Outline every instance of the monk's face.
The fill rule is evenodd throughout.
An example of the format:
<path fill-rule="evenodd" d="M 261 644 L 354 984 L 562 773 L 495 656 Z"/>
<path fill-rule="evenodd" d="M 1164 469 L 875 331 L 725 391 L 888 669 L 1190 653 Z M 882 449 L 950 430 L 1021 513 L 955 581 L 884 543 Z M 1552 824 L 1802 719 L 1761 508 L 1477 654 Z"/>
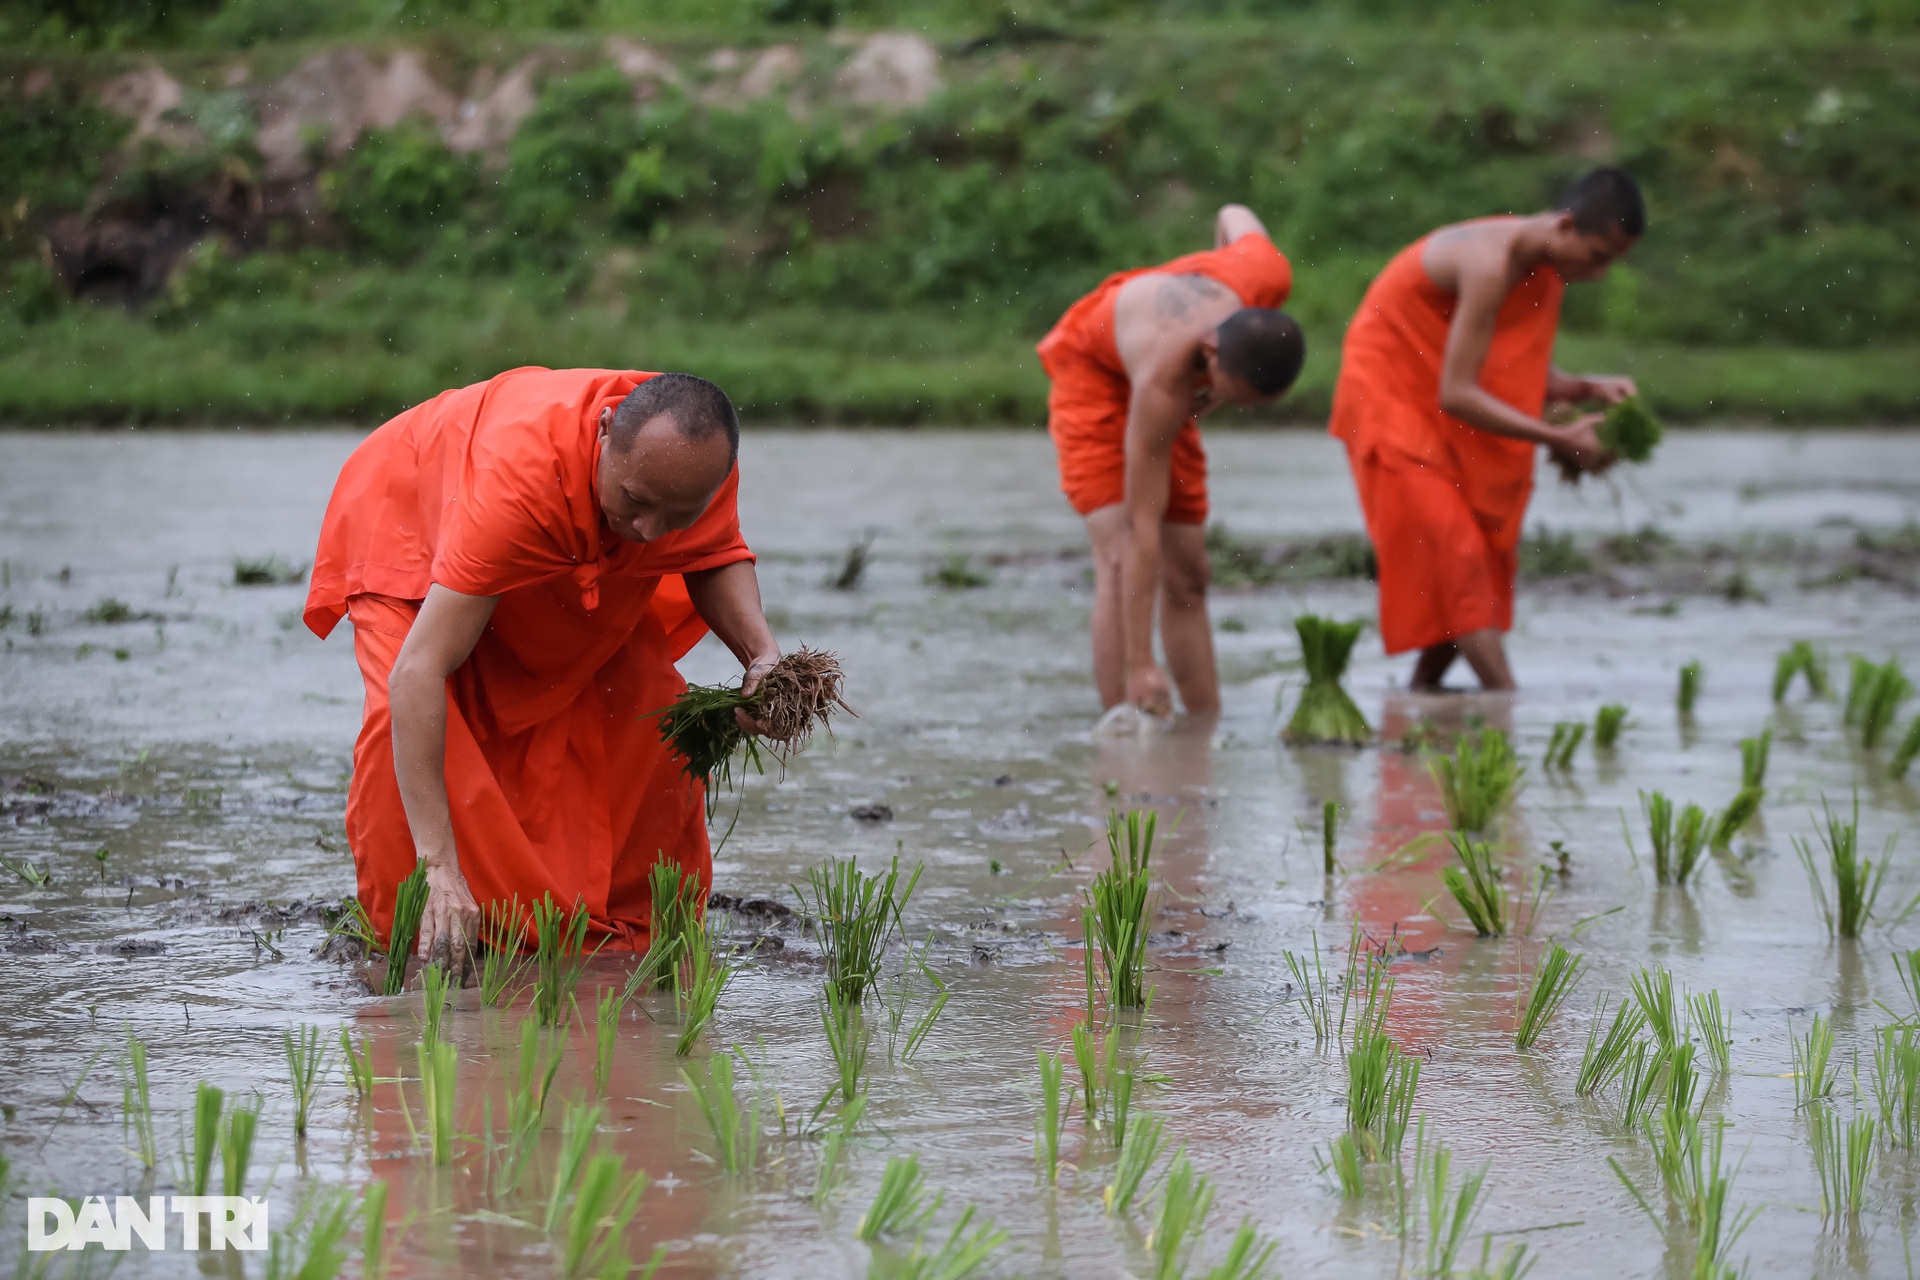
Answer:
<path fill-rule="evenodd" d="M 728 445 L 723 435 L 696 441 L 685 436 L 669 414 L 660 414 L 643 426 L 622 453 L 608 437 L 613 415 L 609 408 L 600 417 L 601 452 L 596 484 L 599 503 L 608 525 L 620 538 L 642 544 L 692 525 L 708 507 L 729 473 Z"/>
<path fill-rule="evenodd" d="M 1220 363 L 1217 338 L 1210 334 L 1200 343 L 1207 381 L 1196 389 L 1193 410 L 1196 417 L 1202 417 L 1224 404 L 1243 408 L 1254 407 L 1272 400 L 1273 396 L 1262 393 L 1245 380 L 1227 371 Z"/>
<path fill-rule="evenodd" d="M 1637 240 L 1616 226 L 1599 233 L 1581 231 L 1575 224 L 1572 214 L 1562 211 L 1556 221 L 1549 242 L 1549 259 L 1557 274 L 1568 283 L 1597 280 L 1604 275 L 1613 262 L 1627 253 Z"/>

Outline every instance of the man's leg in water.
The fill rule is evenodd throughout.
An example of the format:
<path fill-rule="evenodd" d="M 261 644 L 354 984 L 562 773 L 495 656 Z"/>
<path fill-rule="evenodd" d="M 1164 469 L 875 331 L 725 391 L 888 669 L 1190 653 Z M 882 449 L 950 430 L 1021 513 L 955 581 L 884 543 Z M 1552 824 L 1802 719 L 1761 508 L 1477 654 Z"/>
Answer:
<path fill-rule="evenodd" d="M 1160 631 L 1169 676 L 1178 691 L 1184 709 L 1189 715 L 1212 716 L 1220 711 L 1220 694 L 1207 600 L 1211 574 L 1203 525 L 1169 523 L 1162 525 L 1162 584 L 1160 602 Z"/>
<path fill-rule="evenodd" d="M 1409 685 L 1410 690 L 1416 692 L 1438 692 L 1442 687 L 1442 678 L 1457 656 L 1465 656 L 1485 691 L 1511 691 L 1517 687 L 1508 664 L 1500 631 L 1490 628 L 1473 632 L 1422 650 Z"/>

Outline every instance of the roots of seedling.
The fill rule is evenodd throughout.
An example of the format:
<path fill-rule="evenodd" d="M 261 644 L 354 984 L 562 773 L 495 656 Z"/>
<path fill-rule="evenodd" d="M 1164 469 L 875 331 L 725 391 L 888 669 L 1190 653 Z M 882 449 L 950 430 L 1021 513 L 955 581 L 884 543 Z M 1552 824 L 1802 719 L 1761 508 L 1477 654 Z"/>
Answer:
<path fill-rule="evenodd" d="M 803 749 L 816 729 L 830 726 L 830 718 L 837 709 L 854 714 L 842 697 L 843 672 L 835 654 L 801 647 L 775 662 L 751 696 L 743 696 L 736 686 L 689 686 L 672 705 L 658 713 L 663 739 L 685 758 L 683 773 L 706 783 L 711 794 L 715 782 L 732 783 L 731 758 L 744 744 L 750 763 L 759 768 L 758 748 L 739 724 L 734 712 L 744 709 L 766 726 L 777 760 Z"/>

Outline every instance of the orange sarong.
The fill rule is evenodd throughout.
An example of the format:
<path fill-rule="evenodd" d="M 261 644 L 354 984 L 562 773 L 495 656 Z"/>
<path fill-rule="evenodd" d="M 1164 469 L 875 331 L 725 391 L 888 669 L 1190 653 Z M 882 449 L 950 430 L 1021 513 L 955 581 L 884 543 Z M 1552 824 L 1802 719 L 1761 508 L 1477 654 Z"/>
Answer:
<path fill-rule="evenodd" d="M 1186 255 L 1161 265 L 1113 274 L 1069 309 L 1036 348 L 1051 381 L 1048 426 L 1057 450 L 1062 490 L 1080 515 L 1123 501 L 1125 490 L 1125 437 L 1132 389 L 1114 337 L 1114 304 L 1120 286 L 1146 273 L 1205 276 L 1229 287 L 1247 307 L 1280 307 L 1289 295 L 1292 280 L 1290 263 L 1266 236 L 1249 233 L 1224 248 Z M 1197 422 L 1190 419 L 1181 429 L 1173 445 L 1171 493 L 1166 518 L 1169 523 L 1203 524 L 1207 516 L 1206 463 Z"/>
<path fill-rule="evenodd" d="M 1440 372 L 1456 298 L 1435 287 L 1421 262 L 1425 238 L 1398 254 L 1369 288 L 1346 334 L 1329 432 L 1344 440 L 1379 567 L 1379 625 L 1388 654 L 1432 646 L 1477 630 L 1510 630 L 1518 544 L 1533 483 L 1535 446 L 1479 430 L 1439 409 Z M 1522 412 L 1538 416 L 1544 403 L 1564 283 L 1551 268 L 1540 268 L 1516 284 L 1502 305 L 1479 385 Z"/>
<path fill-rule="evenodd" d="M 598 461 L 598 416 L 653 374 L 622 371 L 519 369 L 440 396 L 389 421 L 360 444 L 343 468 L 325 515 L 304 616 L 323 639 L 345 615 L 351 619 L 366 698 L 345 817 L 361 901 L 382 936 L 389 932 L 396 888 L 417 862 L 394 771 L 386 681 L 430 583 L 499 599 L 488 627 L 466 662 L 449 678 L 446 776 L 459 864 L 478 902 L 586 902 L 596 936 L 618 947 L 645 947 L 649 920 L 648 872 L 663 856 L 711 887 L 703 786 L 685 777 L 652 716 L 685 688 L 673 664 L 706 632 L 679 575 L 752 558 L 737 526 L 737 468 L 695 525 L 643 545 L 626 542 L 604 526 L 593 483 Z"/>

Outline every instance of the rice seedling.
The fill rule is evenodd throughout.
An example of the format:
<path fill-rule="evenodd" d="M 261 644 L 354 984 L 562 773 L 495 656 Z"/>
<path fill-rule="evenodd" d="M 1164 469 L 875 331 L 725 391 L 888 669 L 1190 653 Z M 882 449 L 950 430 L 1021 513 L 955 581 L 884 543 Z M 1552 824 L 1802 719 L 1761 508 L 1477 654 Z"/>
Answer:
<path fill-rule="evenodd" d="M 422 1040 L 417 1051 L 422 1084 L 424 1111 L 427 1119 L 432 1160 L 435 1165 L 451 1164 L 452 1159 L 453 1129 L 453 1111 L 457 1072 L 457 1051 L 450 1042 L 436 1041 L 430 1045 Z"/>
<path fill-rule="evenodd" d="M 678 980 L 680 959 L 689 926 L 698 923 L 703 900 L 702 887 L 697 876 L 686 875 L 680 866 L 663 858 L 655 863 L 649 873 L 649 946 L 639 965 L 629 977 L 623 1000 L 628 1000 L 649 986 L 658 987 Z"/>
<path fill-rule="evenodd" d="M 1874 1163 L 1876 1124 L 1873 1115 L 1858 1111 L 1844 1127 L 1828 1108 L 1813 1108 L 1808 1113 L 1808 1133 L 1821 1186 L 1823 1216 L 1830 1221 L 1857 1224 L 1865 1196 L 1865 1185 Z"/>
<path fill-rule="evenodd" d="M 574 995 L 588 958 L 584 948 L 590 915 L 583 899 L 578 901 L 569 913 L 554 902 L 550 892 L 531 908 L 535 946 L 531 963 L 534 971 L 533 1011 L 541 1026 L 550 1027 L 564 1024 L 574 1003 Z"/>
<path fill-rule="evenodd" d="M 1037 1114 L 1034 1145 L 1035 1158 L 1044 1184 L 1051 1186 L 1057 1182 L 1060 1163 L 1059 1153 L 1062 1133 L 1073 1096 L 1072 1088 L 1063 1086 L 1063 1056 L 1040 1048 L 1037 1052 L 1040 1082 L 1040 1108 Z"/>
<path fill-rule="evenodd" d="M 1709 842 L 1712 848 L 1723 851 L 1729 849 L 1736 834 L 1750 822 L 1758 812 L 1764 795 L 1762 790 L 1755 788 L 1742 788 L 1726 808 L 1713 818 L 1712 833 Z"/>
<path fill-rule="evenodd" d="M 976 1227 L 972 1225 L 978 1212 L 976 1206 L 968 1205 L 938 1250 L 930 1254 L 924 1250 L 924 1239 L 917 1240 L 912 1248 L 888 1274 L 896 1280 L 963 1280 L 977 1271 L 1008 1241 L 1006 1233 L 989 1220 Z"/>
<path fill-rule="evenodd" d="M 885 873 L 863 873 L 853 859 L 828 861 L 824 867 L 811 867 L 807 872 L 812 899 L 795 887 L 810 928 L 820 942 L 827 959 L 828 979 L 850 1004 L 862 1003 L 868 986 L 878 981 L 885 947 L 893 936 L 904 933 L 903 913 L 925 866 L 918 865 L 902 887 L 897 854 Z"/>
<path fill-rule="evenodd" d="M 1778 656 L 1772 684 L 1772 699 L 1776 704 L 1784 700 L 1795 676 L 1804 676 L 1810 697 L 1825 697 L 1828 686 L 1825 661 L 1807 640 L 1796 641 Z"/>
<path fill-rule="evenodd" d="M 1336 873 L 1337 865 L 1335 857 L 1339 816 L 1339 807 L 1336 801 L 1328 800 L 1323 803 L 1322 818 L 1323 874 L 1329 878 Z"/>
<path fill-rule="evenodd" d="M 1087 1122 L 1099 1127 L 1104 1114 L 1102 1099 L 1108 1054 L 1117 1053 L 1119 1030 L 1117 1026 L 1111 1029 L 1104 1043 L 1096 1039 L 1086 1022 L 1078 1022 L 1071 1031 L 1072 1052 L 1081 1083 L 1082 1112 Z"/>
<path fill-rule="evenodd" d="M 1700 1083 L 1699 1074 L 1695 1068 L 1696 1046 L 1689 1040 L 1662 1051 L 1664 1072 L 1659 1082 L 1659 1096 L 1664 1100 L 1663 1105 L 1684 1111 L 1694 1110 Z"/>
<path fill-rule="evenodd" d="M 276 554 L 263 557 L 235 557 L 233 561 L 233 581 L 235 586 L 292 585 L 305 581 L 308 571 L 305 565 L 290 563 Z"/>
<path fill-rule="evenodd" d="M 1339 623 L 1309 613 L 1294 620 L 1308 681 L 1282 735 L 1287 742 L 1298 744 L 1323 743 L 1364 744 L 1372 738 L 1372 728 L 1340 683 L 1364 622 Z"/>
<path fill-rule="evenodd" d="M 1650 970 L 1643 967 L 1630 980 L 1634 998 L 1661 1049 L 1670 1050 L 1690 1037 L 1685 1003 L 1676 998 L 1671 973 L 1658 965 Z"/>
<path fill-rule="evenodd" d="M 1348 1077 L 1347 1108 L 1349 1128 L 1363 1137 L 1371 1156 L 1397 1152 L 1402 1143 L 1420 1073 L 1420 1058 L 1401 1052 L 1384 1028 L 1396 983 L 1382 962 L 1368 956 L 1364 980 L 1365 998 L 1347 1056 Z"/>
<path fill-rule="evenodd" d="M 1148 1249 L 1154 1257 L 1154 1280 L 1176 1280 L 1185 1275 L 1187 1262 L 1203 1228 L 1215 1194 L 1208 1178 L 1196 1172 L 1190 1160 L 1183 1155 L 1176 1155 L 1161 1183 L 1154 1223 L 1147 1238 Z"/>
<path fill-rule="evenodd" d="M 1564 1003 L 1577 982 L 1584 963 L 1584 957 L 1569 952 L 1556 941 L 1550 941 L 1547 951 L 1538 964 L 1522 1001 L 1515 1037 L 1516 1048 L 1521 1051 L 1529 1051 Z"/>
<path fill-rule="evenodd" d="M 851 591 L 858 589 L 870 561 L 871 549 L 878 531 L 868 530 L 863 536 L 851 544 L 838 571 L 829 575 L 825 585 L 834 590 Z"/>
<path fill-rule="evenodd" d="M 29 860 L 23 858 L 16 861 L 0 859 L 0 866 L 26 883 L 29 887 L 37 889 L 47 887 L 51 882 L 51 872 L 40 868 Z"/>
<path fill-rule="evenodd" d="M 1571 768 L 1574 754 L 1584 740 L 1587 730 L 1585 722 L 1562 721 L 1554 723 L 1548 745 L 1543 756 L 1543 767 L 1564 771 Z"/>
<path fill-rule="evenodd" d="M 759 1105 L 757 1099 L 743 1114 L 735 1094 L 732 1055 L 717 1052 L 711 1059 L 704 1081 L 682 1067 L 681 1075 L 690 1089 L 715 1141 L 717 1154 L 716 1161 L 724 1172 L 731 1174 L 753 1171 L 757 1166 L 759 1150 Z"/>
<path fill-rule="evenodd" d="M 1358 1140 L 1349 1132 L 1340 1134 L 1331 1140 L 1325 1154 L 1321 1159 L 1321 1171 L 1332 1173 L 1343 1198 L 1353 1199 L 1361 1197 L 1365 1193 L 1364 1170 L 1364 1155 Z"/>
<path fill-rule="evenodd" d="M 1481 937 L 1504 936 L 1508 927 L 1508 896 L 1500 870 L 1494 863 L 1489 845 L 1475 841 L 1458 831 L 1449 831 L 1448 836 L 1461 865 L 1442 868 L 1441 880 Z"/>
<path fill-rule="evenodd" d="M 836 709 L 853 713 L 841 697 L 843 673 L 836 655 L 801 647 L 783 656 L 765 673 L 752 695 L 745 695 L 735 686 L 690 686 L 668 707 L 657 713 L 662 740 L 684 759 L 683 772 L 706 788 L 710 817 L 718 790 L 733 786 L 733 755 L 744 748 L 744 762 L 763 773 L 759 741 L 742 728 L 735 713 L 741 709 L 767 727 L 772 740 L 769 749 L 780 761 L 803 749 L 816 728 L 827 728 Z"/>
<path fill-rule="evenodd" d="M 1096 875 L 1085 893 L 1083 936 L 1087 951 L 1090 1008 L 1094 1000 L 1092 965 L 1096 947 L 1105 981 L 1102 990 L 1109 1008 L 1139 1008 L 1149 999 L 1144 976 L 1148 929 L 1148 899 L 1150 888 L 1150 861 L 1158 815 L 1135 810 L 1122 817 L 1116 811 L 1108 814 L 1107 839 L 1112 858 L 1110 867 Z"/>
<path fill-rule="evenodd" d="M 1791 1041 L 1796 1105 L 1797 1110 L 1832 1099 L 1837 1075 L 1837 1065 L 1832 1062 L 1834 1036 L 1830 1022 L 1817 1012 L 1807 1032 Z"/>
<path fill-rule="evenodd" d="M 588 1161 L 589 1152 L 605 1113 L 605 1103 L 568 1105 L 563 1117 L 561 1137 L 542 1226 L 547 1235 L 554 1235 L 559 1225 L 562 1213 Z"/>
<path fill-rule="evenodd" d="M 1299 994 L 1294 999 L 1308 1016 L 1314 1032 L 1316 1050 L 1336 1041 L 1339 1033 L 1335 1028 L 1328 981 L 1323 965 L 1316 935 L 1314 935 L 1311 969 L 1304 957 L 1285 950 L 1283 956 Z"/>
<path fill-rule="evenodd" d="M 1889 762 L 1888 769 L 1889 776 L 1896 780 L 1905 779 L 1915 758 L 1920 758 L 1920 714 L 1911 721 Z"/>
<path fill-rule="evenodd" d="M 871 1242 L 886 1236 L 904 1235 L 917 1229 L 935 1213 L 943 1197 L 927 1195 L 917 1154 L 889 1157 L 873 1202 L 859 1220 L 855 1233 L 859 1239 Z"/>
<path fill-rule="evenodd" d="M 1611 751 L 1616 748 L 1619 736 L 1627 717 L 1628 709 L 1622 704 L 1604 704 L 1597 710 L 1594 724 L 1593 737 L 1596 750 Z"/>
<path fill-rule="evenodd" d="M 703 1031 L 711 1022 L 724 989 L 739 971 L 729 954 L 722 954 L 717 947 L 712 933 L 703 922 L 691 923 L 684 935 L 684 979 L 676 994 L 676 1003 L 681 1022 L 681 1028 L 674 1047 L 677 1056 L 687 1056 Z"/>
<path fill-rule="evenodd" d="M 1668 1051 L 1643 1041 L 1636 1041 L 1629 1045 L 1623 1055 L 1617 1075 L 1621 1085 L 1619 1097 L 1621 1124 L 1626 1131 L 1633 1132 L 1639 1128 L 1643 1117 L 1652 1109 L 1661 1084 L 1662 1071 L 1668 1057 Z"/>
<path fill-rule="evenodd" d="M 1109 1183 L 1103 1191 L 1103 1200 L 1108 1214 L 1124 1216 L 1131 1208 L 1162 1149 L 1164 1140 L 1164 1120 L 1153 1113 L 1143 1113 L 1129 1128 Z"/>
<path fill-rule="evenodd" d="M 1893 952 L 1896 974 L 1913 1012 L 1905 1016 L 1895 1015 L 1903 1023 L 1920 1021 L 1920 949 Z"/>
<path fill-rule="evenodd" d="M 1638 396 L 1630 396 L 1609 407 L 1596 430 L 1601 446 L 1607 451 L 1628 462 L 1638 464 L 1647 462 L 1663 437 L 1663 427 Z"/>
<path fill-rule="evenodd" d="M 824 989 L 821 1001 L 822 1024 L 839 1077 L 838 1089 L 843 1105 L 852 1105 L 858 1096 L 873 1035 L 858 1004 L 849 1002 L 837 986 L 830 984 Z M 823 1109 L 835 1094 L 831 1088 L 819 1106 Z"/>
<path fill-rule="evenodd" d="M 1874 1036 L 1873 1087 L 1881 1127 L 1889 1144 L 1911 1151 L 1920 1132 L 1920 1031 L 1910 1024 L 1877 1029 Z"/>
<path fill-rule="evenodd" d="M 1426 1271 L 1432 1277 L 1453 1275 L 1460 1250 L 1465 1244 L 1478 1213 L 1487 1170 L 1484 1164 L 1478 1171 L 1463 1174 L 1458 1183 L 1450 1188 L 1449 1175 L 1452 1156 L 1445 1146 L 1436 1140 L 1431 1148 L 1417 1153 L 1420 1169 L 1416 1176 L 1418 1184 L 1424 1188 L 1426 1207 Z"/>
<path fill-rule="evenodd" d="M 210 1174 L 214 1158 L 220 1147 L 220 1134 L 224 1092 L 203 1080 L 196 1087 L 188 1166 L 190 1194 L 200 1197 L 208 1194 Z"/>
<path fill-rule="evenodd" d="M 389 1184 L 385 1179 L 374 1179 L 367 1185 L 361 1208 L 362 1224 L 361 1242 L 362 1264 L 362 1280 L 381 1280 L 385 1273 L 386 1210 L 388 1198 Z"/>
<path fill-rule="evenodd" d="M 388 996 L 398 995 L 404 986 L 408 961 L 417 944 L 419 931 L 428 896 L 425 863 L 417 863 L 412 872 L 400 884 L 397 889 L 381 993 Z"/>
<path fill-rule="evenodd" d="M 933 939 L 931 933 L 918 947 L 908 946 L 898 979 L 893 985 L 891 995 L 883 984 L 879 997 L 887 1013 L 888 1053 L 890 1061 L 910 1061 L 924 1043 L 951 996 L 947 985 L 927 963 L 925 957 Z M 927 983 L 934 997 L 909 1029 L 906 1018 L 916 993 L 914 979 L 916 974 Z"/>
<path fill-rule="evenodd" d="M 1876 670 L 1864 692 L 1858 719 L 1862 746 L 1867 749 L 1877 749 L 1886 732 L 1895 721 L 1900 705 L 1912 694 L 1912 685 L 1895 659 L 1890 659 Z"/>
<path fill-rule="evenodd" d="M 811 1197 L 816 1206 L 823 1205 L 841 1179 L 843 1159 L 848 1145 L 864 1111 L 865 1101 L 864 1096 L 856 1096 L 853 1100 L 842 1107 L 833 1126 L 826 1131 L 821 1143 L 816 1170 L 815 1184 Z"/>
<path fill-rule="evenodd" d="M 133 1152 L 145 1169 L 155 1169 L 159 1157 L 154 1130 L 146 1046 L 138 1036 L 128 1031 L 123 1096 L 123 1129 L 131 1135 Z"/>
<path fill-rule="evenodd" d="M 925 581 L 929 585 L 958 590 L 967 590 L 983 588 L 992 584 L 991 575 L 973 566 L 969 555 L 963 552 L 954 551 L 948 553 L 939 565 L 925 575 Z"/>
<path fill-rule="evenodd" d="M 1763 789 L 1769 762 L 1772 730 L 1769 726 L 1759 734 L 1752 737 L 1740 739 L 1738 744 L 1742 760 L 1742 789 Z"/>
<path fill-rule="evenodd" d="M 1468 1274 L 1475 1280 L 1521 1280 L 1532 1271 L 1535 1259 L 1529 1257 L 1527 1246 L 1515 1243 L 1509 1243 L 1496 1260 L 1492 1253 L 1492 1234 L 1483 1235 L 1482 1253 L 1478 1265 Z"/>
<path fill-rule="evenodd" d="M 611 988 L 601 989 L 596 1006 L 594 1078 L 596 1094 L 604 1095 L 607 1091 L 614 1059 L 620 1021 L 624 1008 L 624 1002 L 621 993 Z"/>
<path fill-rule="evenodd" d="M 294 1100 L 294 1131 L 297 1137 L 304 1137 L 307 1130 L 317 1084 L 325 1063 L 326 1049 L 322 1042 L 320 1028 L 312 1025 L 302 1025 L 297 1034 L 290 1029 L 283 1029 L 283 1048 L 288 1065 Z"/>
<path fill-rule="evenodd" d="M 642 1170 L 627 1177 L 621 1156 L 602 1153 L 591 1158 L 580 1175 L 561 1238 L 561 1275 L 568 1277 L 595 1276 L 625 1276 L 632 1269 L 624 1250 L 624 1236 L 649 1180 Z"/>
<path fill-rule="evenodd" d="M 1520 779 L 1525 769 L 1518 763 L 1505 732 L 1487 727 L 1477 733 L 1460 735 L 1452 754 L 1433 756 L 1428 765 L 1438 784 L 1450 825 L 1461 832 L 1479 832 L 1485 830 Z"/>
<path fill-rule="evenodd" d="M 1699 661 L 1692 661 L 1683 665 L 1679 670 L 1676 702 L 1678 714 L 1683 717 L 1693 716 L 1702 682 L 1703 668 Z"/>
<path fill-rule="evenodd" d="M 509 1198 L 519 1186 L 527 1161 L 538 1144 L 544 1111 L 562 1057 L 557 1045 L 543 1053 L 542 1033 L 535 1018 L 522 1020 L 520 1049 L 507 1098 L 507 1111 L 504 1142 L 500 1146 L 500 1158 L 492 1167 L 494 1197 Z"/>
<path fill-rule="evenodd" d="M 349 1252 L 346 1240 L 352 1217 L 352 1202 L 350 1192 L 339 1190 L 324 1194 L 302 1206 L 290 1227 L 274 1231 L 268 1246 L 268 1255 L 263 1272 L 264 1280 L 332 1280 L 345 1264 Z M 363 1269 L 363 1276 L 371 1277 L 376 1273 Z"/>
<path fill-rule="evenodd" d="M 1857 938 L 1872 916 L 1884 879 L 1894 840 L 1890 839 L 1880 864 L 1861 857 L 1858 850 L 1858 800 L 1855 796 L 1852 821 L 1841 821 L 1823 799 L 1824 829 L 1818 834 L 1826 849 L 1826 860 L 1834 882 L 1831 896 L 1820 874 L 1811 843 L 1795 836 L 1793 845 L 1808 876 L 1816 904 L 1831 933 L 1844 938 Z"/>
<path fill-rule="evenodd" d="M 441 963 L 430 963 L 421 970 L 421 985 L 423 997 L 422 1041 L 431 1046 L 439 1043 L 449 1000 L 450 977 L 447 970 Z"/>
<path fill-rule="evenodd" d="M 509 990 L 520 978 L 530 962 L 527 945 L 531 928 L 531 916 L 521 908 L 517 894 L 505 902 L 491 901 L 484 907 L 479 982 L 482 1002 L 487 1007 L 500 1007 Z"/>
<path fill-rule="evenodd" d="M 243 1196 L 259 1119 L 259 1110 L 236 1107 L 224 1117 L 220 1129 L 220 1143 L 223 1177 L 223 1194 L 232 1197 Z"/>
<path fill-rule="evenodd" d="M 371 1096 L 374 1082 L 370 1050 L 363 1046 L 356 1047 L 349 1029 L 343 1026 L 339 1031 L 344 1067 L 350 1084 L 362 1100 Z"/>
<path fill-rule="evenodd" d="M 1687 999 L 1692 1025 L 1704 1045 L 1716 1075 L 1723 1079 L 1730 1075 L 1731 1030 L 1730 1011 L 1725 1009 L 1717 991 L 1709 991 L 1702 993 L 1689 993 Z"/>
<path fill-rule="evenodd" d="M 1671 801 L 1661 791 L 1640 792 L 1642 808 L 1647 818 L 1657 883 L 1685 886 L 1698 867 L 1706 851 L 1709 833 L 1706 813 L 1697 805 L 1689 804 L 1677 814 Z"/>

